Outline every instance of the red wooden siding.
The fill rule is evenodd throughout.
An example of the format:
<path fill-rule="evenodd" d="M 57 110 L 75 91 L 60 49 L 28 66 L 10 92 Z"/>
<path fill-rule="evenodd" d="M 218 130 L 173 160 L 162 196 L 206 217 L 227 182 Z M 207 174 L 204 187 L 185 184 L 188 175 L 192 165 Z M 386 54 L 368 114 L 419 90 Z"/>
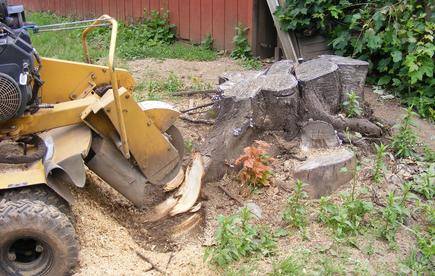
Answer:
<path fill-rule="evenodd" d="M 250 40 L 252 39 L 253 13 L 253 0 L 38 0 L 10 0 L 9 2 L 16 4 L 24 4 L 26 10 L 37 11 L 49 11 L 64 16 L 70 16 L 84 18 L 91 18 L 104 14 L 108 14 L 128 23 L 143 20 L 144 11 L 159 10 L 168 10 L 171 23 L 176 25 L 177 29 L 177 36 L 181 39 L 185 39 L 195 42 L 199 42 L 205 38 L 208 34 L 212 35 L 215 41 L 215 47 L 219 49 L 231 49 L 236 26 L 240 23 L 250 28 L 249 36 Z"/>

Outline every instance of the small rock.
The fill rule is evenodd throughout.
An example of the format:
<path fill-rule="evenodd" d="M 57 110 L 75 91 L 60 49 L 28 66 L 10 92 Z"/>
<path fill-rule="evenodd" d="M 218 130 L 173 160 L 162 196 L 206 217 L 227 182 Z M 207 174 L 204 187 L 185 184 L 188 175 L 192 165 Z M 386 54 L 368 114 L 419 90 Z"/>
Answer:
<path fill-rule="evenodd" d="M 344 149 L 340 149 L 323 155 L 310 157 L 310 158 L 295 169 L 294 176 L 295 178 L 300 180 L 307 184 L 307 192 L 311 198 L 319 198 L 322 196 L 329 195 L 336 190 L 342 185 L 349 182 L 353 177 L 353 172 L 356 166 L 355 156 L 353 152 Z M 341 169 L 345 167 L 348 169 L 345 172 Z"/>
<path fill-rule="evenodd" d="M 252 214 L 256 219 L 261 219 L 262 217 L 262 210 L 256 203 L 252 202 L 248 202 L 244 204 L 243 208 L 248 208 Z"/>

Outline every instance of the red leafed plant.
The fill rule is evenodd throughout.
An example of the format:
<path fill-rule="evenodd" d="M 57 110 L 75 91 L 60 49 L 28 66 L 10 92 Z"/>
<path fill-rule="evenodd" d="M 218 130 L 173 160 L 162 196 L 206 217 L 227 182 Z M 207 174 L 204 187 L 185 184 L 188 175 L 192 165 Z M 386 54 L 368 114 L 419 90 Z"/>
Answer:
<path fill-rule="evenodd" d="M 244 154 L 239 157 L 235 162 L 236 165 L 242 164 L 243 166 L 239 174 L 240 181 L 245 184 L 255 187 L 270 186 L 271 178 L 272 174 L 270 163 L 273 159 L 268 154 L 268 150 L 271 145 L 261 140 L 256 140 L 253 146 L 244 148 Z"/>

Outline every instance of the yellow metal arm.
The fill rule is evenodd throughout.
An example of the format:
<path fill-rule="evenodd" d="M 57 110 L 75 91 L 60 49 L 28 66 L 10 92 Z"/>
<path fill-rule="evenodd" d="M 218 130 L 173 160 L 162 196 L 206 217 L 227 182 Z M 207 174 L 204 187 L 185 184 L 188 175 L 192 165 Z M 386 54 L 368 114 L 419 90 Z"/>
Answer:
<path fill-rule="evenodd" d="M 124 118 L 122 105 L 120 99 L 118 88 L 118 84 L 117 75 L 115 71 L 115 62 L 114 64 L 116 45 L 117 37 L 118 25 L 117 21 L 113 18 L 107 15 L 104 15 L 99 18 L 87 28 L 83 31 L 82 36 L 82 43 L 84 51 L 86 62 L 91 63 L 90 55 L 89 54 L 89 50 L 86 39 L 88 34 L 91 30 L 95 29 L 98 24 L 109 22 L 112 26 L 111 37 L 109 50 L 108 65 L 109 73 L 110 71 L 111 82 L 114 98 L 116 110 L 116 114 L 118 119 L 118 128 L 120 132 L 120 136 L 122 145 L 122 152 L 124 156 L 128 159 L 130 158 L 129 143 L 128 145 L 127 136 L 125 122 Z"/>

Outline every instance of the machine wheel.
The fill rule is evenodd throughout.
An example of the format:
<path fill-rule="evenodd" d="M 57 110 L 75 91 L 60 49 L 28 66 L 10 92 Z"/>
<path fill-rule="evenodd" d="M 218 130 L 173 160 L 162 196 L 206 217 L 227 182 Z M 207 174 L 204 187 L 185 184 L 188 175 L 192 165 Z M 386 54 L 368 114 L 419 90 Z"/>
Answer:
<path fill-rule="evenodd" d="M 5 271 L 7 275 L 69 275 L 78 262 L 78 255 L 79 247 L 74 228 L 70 220 L 56 208 L 40 201 L 36 201 L 27 199 L 21 199 L 17 201 L 7 201 L 3 199 L 0 202 L 0 270 Z"/>
<path fill-rule="evenodd" d="M 0 200 L 3 198 L 9 201 L 17 201 L 23 199 L 28 199 L 34 201 L 40 201 L 48 205 L 54 206 L 61 212 L 67 215 L 73 223 L 75 222 L 69 204 L 55 192 L 49 187 L 45 185 L 35 185 L 33 186 L 23 187 L 14 189 L 6 190 L 0 193 Z"/>

